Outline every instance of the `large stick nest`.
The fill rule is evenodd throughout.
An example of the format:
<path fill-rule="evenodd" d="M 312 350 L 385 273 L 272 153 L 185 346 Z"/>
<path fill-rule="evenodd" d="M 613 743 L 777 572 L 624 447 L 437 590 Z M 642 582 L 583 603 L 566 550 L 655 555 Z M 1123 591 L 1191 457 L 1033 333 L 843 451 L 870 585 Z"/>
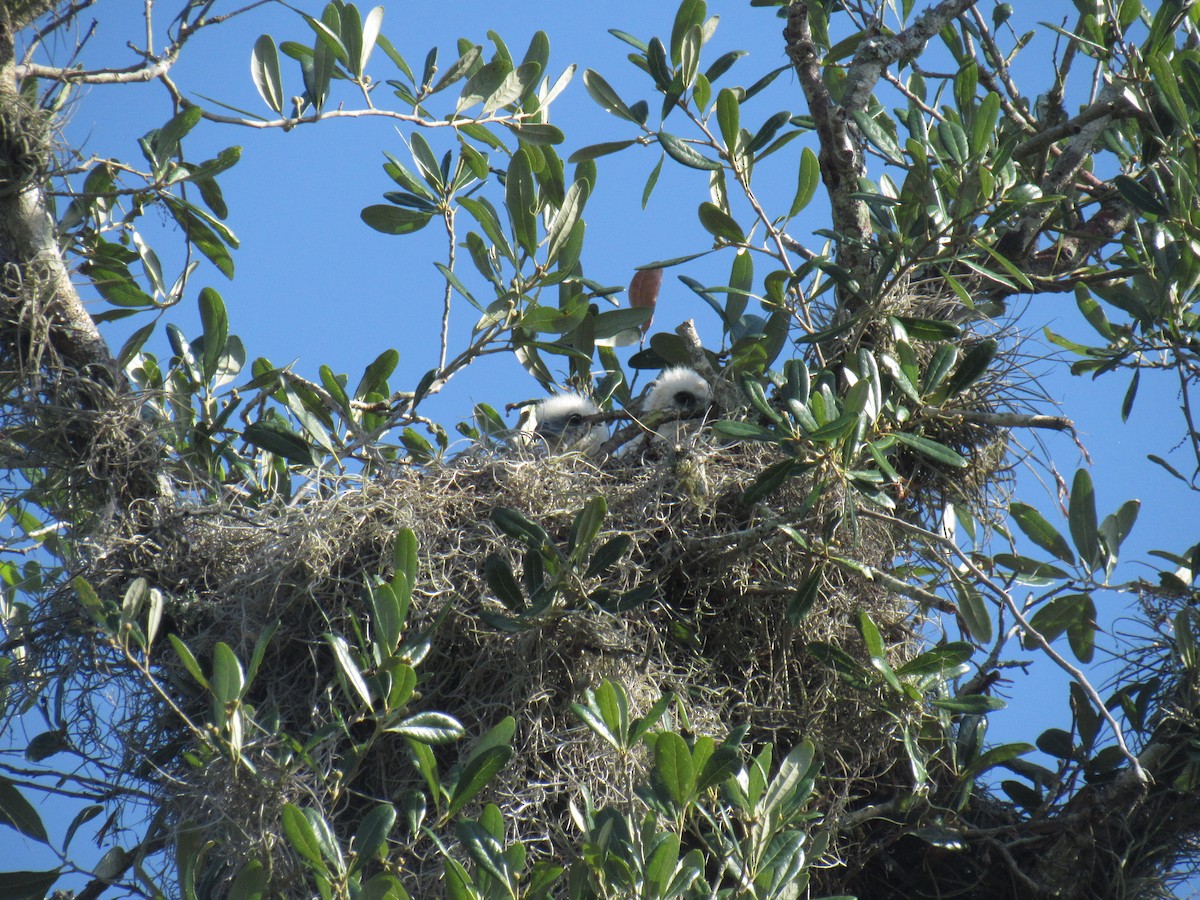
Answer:
<path fill-rule="evenodd" d="M 331 724 L 346 707 L 324 632 L 352 636 L 369 630 L 364 581 L 387 571 L 398 529 L 413 528 L 420 545 L 421 572 L 409 624 L 411 634 L 432 627 L 432 655 L 421 664 L 418 709 L 449 712 L 477 736 L 510 714 L 518 720 L 514 757 L 486 800 L 497 803 L 532 848 L 562 854 L 571 838 L 566 805 L 586 783 L 598 805 L 628 801 L 629 772 L 568 708 L 605 677 L 622 683 L 640 714 L 665 691 L 675 691 L 693 730 L 721 739 L 740 724 L 750 725 L 752 740 L 772 739 L 785 750 L 803 737 L 815 741 L 824 753 L 833 803 L 842 805 L 867 782 L 904 780 L 895 720 L 882 713 L 883 703 L 847 690 L 805 650 L 810 641 L 827 641 L 861 657 L 853 616 L 861 609 L 873 616 L 900 663 L 915 651 L 909 601 L 828 568 L 820 599 L 798 628 L 787 625 L 787 608 L 816 561 L 795 542 L 763 523 L 807 506 L 797 529 L 817 533 L 844 501 L 832 492 L 809 504 L 812 481 L 796 479 L 754 509 L 743 504 L 742 491 L 775 456 L 759 447 L 702 443 L 677 457 L 611 463 L 602 469 L 580 456 L 469 458 L 425 471 L 401 470 L 390 480 L 358 482 L 247 518 L 232 510 L 180 507 L 163 510 L 160 528 L 104 546 L 90 579 L 118 595 L 129 578 L 141 575 L 174 597 L 170 625 L 207 667 L 219 640 L 247 661 L 260 634 L 280 623 L 251 692 L 260 719 L 277 716 L 284 732 L 303 736 Z M 235 857 L 273 858 L 277 874 L 288 862 L 273 845 L 278 812 L 285 800 L 313 804 L 351 829 L 372 798 L 399 802 L 420 783 L 401 738 L 379 745 L 337 798 L 314 773 L 281 765 L 278 739 L 260 734 L 246 739 L 260 772 L 276 770 L 280 779 L 270 797 L 253 791 L 219 758 L 193 773 L 173 773 L 191 785 L 164 798 L 176 821 L 204 822 Z M 480 611 L 504 612 L 482 578 L 487 555 L 500 553 L 520 574 L 523 548 L 494 525 L 491 515 L 499 506 L 519 510 L 562 544 L 579 509 L 600 494 L 610 510 L 598 542 L 619 533 L 631 537 L 630 551 L 595 587 L 623 590 L 655 584 L 653 600 L 616 616 L 580 600 L 565 603 L 527 631 L 506 634 L 480 619 Z M 883 530 L 863 528 L 844 550 L 870 565 L 884 565 L 901 550 Z M 166 652 L 158 654 L 178 689 L 204 703 Z M 317 766 L 332 769 L 353 738 L 353 728 Z M 439 754 L 445 771 L 471 747 L 471 739 Z"/>

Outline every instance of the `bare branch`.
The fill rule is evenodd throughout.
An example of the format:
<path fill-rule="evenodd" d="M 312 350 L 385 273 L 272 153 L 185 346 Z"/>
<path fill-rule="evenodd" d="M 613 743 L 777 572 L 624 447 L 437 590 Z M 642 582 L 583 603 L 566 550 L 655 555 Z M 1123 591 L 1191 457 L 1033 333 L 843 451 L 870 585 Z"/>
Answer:
<path fill-rule="evenodd" d="M 1091 104 L 1076 116 L 1067 121 L 1039 132 L 1016 148 L 1012 154 L 1014 159 L 1021 160 L 1034 156 L 1060 140 L 1079 135 L 1087 124 L 1099 118 L 1105 117 L 1109 118 L 1130 115 L 1135 115 L 1139 112 L 1125 96 L 1121 95 Z"/>
<path fill-rule="evenodd" d="M 961 422 L 967 422 L 1007 428 L 1033 428 L 1075 432 L 1073 421 L 1065 417 L 1045 415 L 1026 414 L 1011 412 L 989 412 L 978 410 L 948 409 L 922 405 L 920 412 L 924 415 L 935 418 Z"/>
<path fill-rule="evenodd" d="M 110 84 L 145 83 L 159 78 L 168 72 L 175 59 L 171 57 L 118 69 L 97 69 L 91 70 L 62 68 L 33 63 L 25 63 L 15 67 L 15 78 L 22 79 L 31 77 L 65 83 L 97 85 Z"/>

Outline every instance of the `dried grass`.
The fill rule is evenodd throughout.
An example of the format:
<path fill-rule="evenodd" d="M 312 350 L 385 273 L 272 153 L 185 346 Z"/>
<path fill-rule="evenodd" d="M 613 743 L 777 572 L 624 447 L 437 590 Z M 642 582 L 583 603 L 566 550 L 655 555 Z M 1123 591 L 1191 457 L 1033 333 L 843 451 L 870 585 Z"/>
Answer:
<path fill-rule="evenodd" d="M 287 732 L 307 735 L 333 722 L 340 699 L 325 631 L 348 635 L 367 627 L 362 596 L 366 578 L 387 571 L 397 530 L 411 527 L 419 540 L 421 569 L 409 628 L 435 628 L 432 655 L 421 665 L 420 708 L 450 713 L 477 736 L 510 714 L 519 721 L 513 759 L 486 800 L 498 804 L 534 852 L 566 853 L 568 803 L 586 783 L 598 804 L 627 804 L 630 778 L 624 764 L 584 727 L 569 707 L 605 677 L 622 683 L 640 714 L 665 691 L 675 691 L 693 730 L 721 740 L 737 725 L 748 724 L 752 740 L 774 740 L 785 749 L 803 737 L 814 740 L 824 753 L 835 802 L 846 804 L 862 782 L 888 779 L 902 752 L 882 704 L 849 692 L 804 650 L 809 641 L 827 641 L 861 657 L 853 619 L 859 608 L 871 613 L 900 663 L 915 651 L 909 602 L 857 579 L 828 575 L 818 603 L 797 629 L 787 625 L 787 606 L 815 560 L 792 540 L 762 522 L 803 506 L 813 484 L 799 478 L 755 509 L 744 506 L 741 492 L 774 457 L 758 446 L 702 444 L 675 460 L 617 460 L 603 469 L 576 455 L 530 458 L 465 457 L 439 468 L 397 471 L 391 480 L 342 482 L 326 494 L 256 513 L 252 521 L 233 509 L 165 508 L 155 531 L 109 542 L 87 576 L 103 590 L 119 593 L 132 575 L 141 575 L 179 599 L 170 609 L 171 627 L 206 665 L 218 640 L 229 644 L 244 661 L 265 629 L 280 622 L 251 694 L 256 710 L 276 710 Z M 651 603 L 616 616 L 584 603 L 557 610 L 538 627 L 518 634 L 504 634 L 479 619 L 480 610 L 501 611 L 481 576 L 487 554 L 503 553 L 520 572 L 520 550 L 490 519 L 497 506 L 518 509 L 562 542 L 578 510 L 597 494 L 606 497 L 609 513 L 601 538 L 628 534 L 633 544 L 602 585 L 620 591 L 649 582 L 659 586 Z M 366 760 L 354 781 L 333 797 L 324 778 L 295 772 L 270 797 L 246 792 L 245 781 L 216 763 L 187 775 L 163 798 L 177 822 L 210 822 L 224 846 L 274 857 L 275 816 L 284 802 L 301 797 L 336 818 L 376 797 L 398 802 L 420 783 L 399 737 Z M 886 532 L 864 529 L 848 552 L 870 564 L 884 564 L 899 551 Z M 794 524 L 802 530 L 816 529 L 841 501 L 828 495 Z M 473 742 L 438 753 L 445 768 L 454 764 Z M 279 754 L 265 739 L 253 751 L 256 765 Z M 171 680 L 186 693 L 189 678 L 176 670 Z M 317 760 L 316 769 L 331 771 L 338 759 Z"/>

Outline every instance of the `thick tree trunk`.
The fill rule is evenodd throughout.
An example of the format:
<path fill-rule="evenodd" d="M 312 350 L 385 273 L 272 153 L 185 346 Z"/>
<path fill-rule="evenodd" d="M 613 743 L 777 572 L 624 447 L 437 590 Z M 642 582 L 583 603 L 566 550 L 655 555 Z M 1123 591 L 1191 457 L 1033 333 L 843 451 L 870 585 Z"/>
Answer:
<path fill-rule="evenodd" d="M 8 328 L 20 327 L 40 318 L 48 324 L 47 338 L 64 365 L 116 385 L 118 369 L 110 351 L 80 299 L 58 245 L 51 216 L 46 205 L 41 176 L 48 165 L 49 142 L 37 132 L 49 130 L 46 121 L 20 96 L 14 72 L 14 33 L 11 15 L 0 9 L 0 288 L 6 308 L 2 319 Z"/>

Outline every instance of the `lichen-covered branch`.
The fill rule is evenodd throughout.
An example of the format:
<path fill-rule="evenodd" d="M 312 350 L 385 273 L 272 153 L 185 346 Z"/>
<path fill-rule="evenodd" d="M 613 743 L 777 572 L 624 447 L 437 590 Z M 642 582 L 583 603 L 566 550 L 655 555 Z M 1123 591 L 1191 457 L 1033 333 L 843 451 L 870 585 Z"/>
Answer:
<path fill-rule="evenodd" d="M 888 66 L 903 58 L 918 55 L 931 37 L 968 8 L 976 0 L 947 0 L 923 12 L 909 28 L 889 38 L 872 32 L 862 42 L 848 68 L 840 103 L 834 100 L 822 78 L 821 63 L 812 32 L 807 2 L 798 0 L 789 7 L 785 32 L 786 50 L 796 72 L 814 120 L 820 144 L 819 157 L 822 178 L 832 205 L 833 230 L 844 236 L 838 247 L 837 260 L 857 286 L 868 285 L 875 263 L 872 242 L 873 231 L 868 205 L 856 196 L 866 169 L 861 137 L 852 114 L 864 110 L 876 85 Z M 843 295 L 843 305 L 852 311 L 863 299 Z"/>
<path fill-rule="evenodd" d="M 790 5 L 785 30 L 786 51 L 796 73 L 814 121 L 820 145 L 818 155 L 822 178 L 831 203 L 834 230 L 845 236 L 838 249 L 838 261 L 861 285 L 872 267 L 871 255 L 868 251 L 872 230 L 867 204 L 853 195 L 859 190 L 859 181 L 866 173 L 864 158 L 852 123 L 832 97 L 822 78 L 820 60 L 811 29 L 807 4 L 801 0 Z M 842 298 L 852 305 L 858 305 L 850 298 Z"/>
<path fill-rule="evenodd" d="M 976 0 L 945 0 L 921 13 L 909 27 L 891 37 L 873 33 L 863 40 L 849 65 L 841 103 L 844 112 L 865 109 L 878 81 L 886 68 L 899 60 L 920 55 L 928 41 L 949 23 L 975 4 Z"/>
<path fill-rule="evenodd" d="M 116 363 L 71 282 L 70 275 L 57 242 L 52 219 L 44 198 L 41 176 L 48 163 L 49 145 L 40 141 L 38 132 L 48 128 L 38 111 L 31 108 L 18 91 L 14 57 L 15 48 L 11 17 L 0 9 L 0 153 L 9 177 L 0 187 L 0 281 L 6 306 L 3 319 L 11 324 L 26 321 L 31 310 L 15 307 L 21 304 L 39 304 L 38 313 L 51 323 L 50 341 L 68 364 L 82 370 L 98 368 L 115 377 Z"/>

